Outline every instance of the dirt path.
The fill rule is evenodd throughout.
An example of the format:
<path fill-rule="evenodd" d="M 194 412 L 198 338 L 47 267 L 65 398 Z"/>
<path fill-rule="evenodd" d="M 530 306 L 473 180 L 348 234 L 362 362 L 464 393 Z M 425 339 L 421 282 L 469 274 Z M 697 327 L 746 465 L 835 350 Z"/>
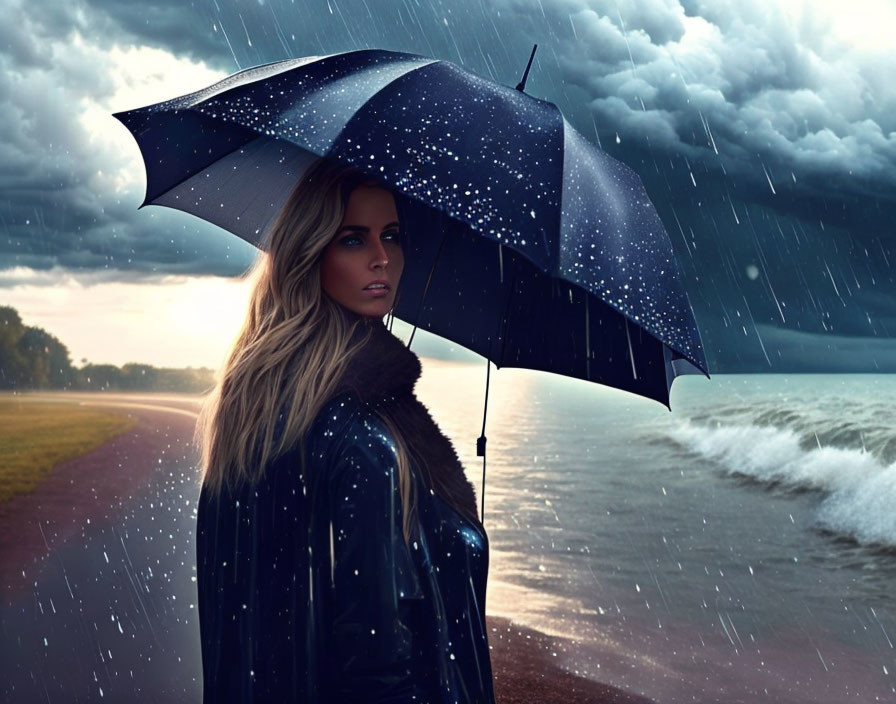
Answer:
<path fill-rule="evenodd" d="M 161 456 L 174 451 L 183 454 L 190 451 L 196 415 L 184 401 L 170 405 L 127 397 L 97 399 L 85 394 L 85 404 L 114 406 L 127 415 L 138 419 L 135 427 L 85 455 L 59 463 L 33 492 L 16 496 L 0 505 L 0 583 L 4 593 L 30 587 L 48 554 L 56 547 L 82 533 L 83 527 L 91 522 L 106 521 L 114 523 L 149 482 Z"/>

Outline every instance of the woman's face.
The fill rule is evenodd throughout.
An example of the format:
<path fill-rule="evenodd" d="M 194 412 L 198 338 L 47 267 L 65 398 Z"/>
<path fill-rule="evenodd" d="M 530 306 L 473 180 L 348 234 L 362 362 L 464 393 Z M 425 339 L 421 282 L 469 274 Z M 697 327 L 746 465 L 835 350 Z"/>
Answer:
<path fill-rule="evenodd" d="M 403 269 L 404 259 L 399 240 L 399 225 L 394 198 L 389 191 L 378 187 L 358 186 L 350 195 L 342 222 L 335 236 L 324 251 L 321 266 L 321 284 L 324 292 L 341 305 L 359 315 L 383 318 L 394 305 L 395 294 Z"/>

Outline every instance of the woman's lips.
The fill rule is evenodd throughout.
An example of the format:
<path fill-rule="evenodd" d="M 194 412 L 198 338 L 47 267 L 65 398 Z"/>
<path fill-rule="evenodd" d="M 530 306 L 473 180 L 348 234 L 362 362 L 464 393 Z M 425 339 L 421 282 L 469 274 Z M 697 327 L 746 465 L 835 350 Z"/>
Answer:
<path fill-rule="evenodd" d="M 366 294 L 371 297 L 377 298 L 386 296 L 390 292 L 390 288 L 386 287 L 381 287 L 379 288 L 368 288 L 362 289 L 362 292 Z"/>

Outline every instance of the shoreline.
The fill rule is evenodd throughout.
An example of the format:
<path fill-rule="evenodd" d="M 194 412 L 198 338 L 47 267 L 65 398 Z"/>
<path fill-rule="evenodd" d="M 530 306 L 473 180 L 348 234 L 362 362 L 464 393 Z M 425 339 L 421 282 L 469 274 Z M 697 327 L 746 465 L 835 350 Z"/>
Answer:
<path fill-rule="evenodd" d="M 552 654 L 564 649 L 568 641 L 525 626 L 515 624 L 512 619 L 486 614 L 496 701 L 500 704 L 541 704 L 548 702 L 561 701 L 565 704 L 656 704 L 653 700 L 627 691 L 565 670 Z"/>

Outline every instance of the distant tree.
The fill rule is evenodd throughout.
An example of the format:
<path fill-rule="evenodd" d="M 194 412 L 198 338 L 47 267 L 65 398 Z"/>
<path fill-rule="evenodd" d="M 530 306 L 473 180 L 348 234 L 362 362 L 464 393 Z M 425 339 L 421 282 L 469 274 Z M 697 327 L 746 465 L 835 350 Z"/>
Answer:
<path fill-rule="evenodd" d="M 129 363 L 122 366 L 121 371 L 121 388 L 127 390 L 147 390 L 157 388 L 158 370 L 150 365 Z"/>
<path fill-rule="evenodd" d="M 76 387 L 80 389 L 89 390 L 103 390 L 118 389 L 122 388 L 122 374 L 121 369 L 113 365 L 105 364 L 89 364 L 77 371 L 77 377 Z"/>
<path fill-rule="evenodd" d="M 32 388 L 65 388 L 71 384 L 72 376 L 72 370 L 68 348 L 54 336 L 40 328 L 32 327 L 26 327 L 24 332 L 17 345 L 27 362 L 28 371 L 26 376 L 23 380 L 25 386 Z"/>
<path fill-rule="evenodd" d="M 50 334 L 46 344 L 48 351 L 50 384 L 51 388 L 70 388 L 73 382 L 74 372 L 69 351 L 66 345 Z"/>
<path fill-rule="evenodd" d="M 16 310 L 8 306 L 0 306 L 0 389 L 50 388 L 88 390 L 137 390 L 203 393 L 212 389 L 215 382 L 214 371 L 206 368 L 160 369 L 147 364 L 128 363 L 120 368 L 110 364 L 90 364 L 86 358 L 81 358 L 82 368 L 73 368 L 68 348 L 53 335 L 40 328 L 25 326 Z"/>
<path fill-rule="evenodd" d="M 45 344 L 45 338 L 49 336 L 40 328 L 27 327 L 16 345 L 25 359 L 27 366 L 22 380 L 22 385 L 31 388 L 46 389 L 49 385 L 49 351 Z"/>
<path fill-rule="evenodd" d="M 29 374 L 29 367 L 28 360 L 21 350 L 19 344 L 25 332 L 25 328 L 18 313 L 14 308 L 7 306 L 0 306 L 0 388 L 18 388 Z"/>
<path fill-rule="evenodd" d="M 202 393 L 210 391 L 215 385 L 214 371 L 207 368 L 189 368 L 183 369 L 174 369 L 166 368 L 158 370 L 158 379 L 156 388 L 159 390 L 185 392 Z"/>

